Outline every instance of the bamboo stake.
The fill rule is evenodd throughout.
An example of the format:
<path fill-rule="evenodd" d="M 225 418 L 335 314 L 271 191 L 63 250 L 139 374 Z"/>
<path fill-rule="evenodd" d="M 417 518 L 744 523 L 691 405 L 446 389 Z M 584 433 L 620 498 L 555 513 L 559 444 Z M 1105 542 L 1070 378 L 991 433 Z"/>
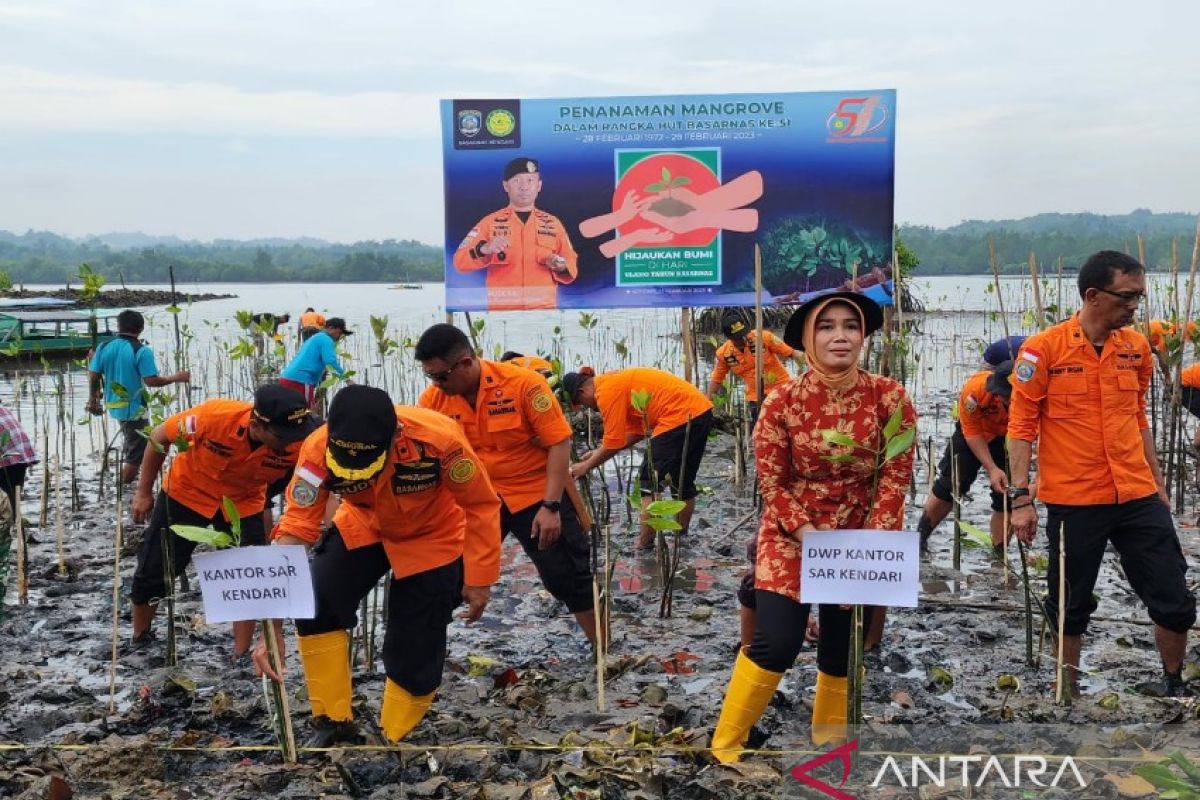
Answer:
<path fill-rule="evenodd" d="M 55 460 L 56 468 L 55 515 L 56 539 L 58 562 L 58 576 L 65 578 L 67 573 L 65 550 L 65 523 L 62 505 L 63 501 L 62 494 L 62 471 L 61 454 Z"/>
<path fill-rule="evenodd" d="M 297 763 L 297 750 L 287 694 L 283 683 L 277 683 L 263 676 L 264 682 L 270 683 L 275 702 L 281 755 L 286 763 Z M 272 669 L 283 678 L 283 657 L 279 650 L 273 620 L 263 618 L 262 623 L 269 658 Z"/>
<path fill-rule="evenodd" d="M 19 605 L 28 605 L 28 558 L 21 504 L 23 484 L 18 484 L 14 489 L 15 508 L 13 509 L 17 547 L 17 596 Z"/>
<path fill-rule="evenodd" d="M 684 379 L 689 383 L 693 383 L 697 372 L 696 365 L 693 359 L 693 334 L 692 311 L 690 307 L 682 307 L 680 319 L 681 329 L 681 340 L 683 360 Z"/>
<path fill-rule="evenodd" d="M 115 699 L 116 687 L 116 675 L 118 659 L 121 575 L 120 570 L 124 530 L 123 495 L 123 482 L 118 479 L 116 483 L 115 499 L 116 519 L 114 538 L 114 566 L 112 592 L 111 651 L 109 674 L 109 701 L 108 712 L 113 715 L 116 711 Z"/>

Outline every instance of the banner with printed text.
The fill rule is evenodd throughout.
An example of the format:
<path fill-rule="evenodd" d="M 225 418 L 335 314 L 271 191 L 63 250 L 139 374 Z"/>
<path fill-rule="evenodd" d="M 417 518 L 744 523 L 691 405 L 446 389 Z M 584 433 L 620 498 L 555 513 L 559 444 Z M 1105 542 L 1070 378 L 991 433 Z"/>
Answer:
<path fill-rule="evenodd" d="M 791 303 L 822 291 L 857 287 L 882 303 L 891 303 L 894 175 L 895 90 L 737 95 L 442 101 L 445 202 L 446 307 L 451 311 L 568 308 L 743 306 L 754 303 L 754 244 L 761 246 L 765 303 Z"/>

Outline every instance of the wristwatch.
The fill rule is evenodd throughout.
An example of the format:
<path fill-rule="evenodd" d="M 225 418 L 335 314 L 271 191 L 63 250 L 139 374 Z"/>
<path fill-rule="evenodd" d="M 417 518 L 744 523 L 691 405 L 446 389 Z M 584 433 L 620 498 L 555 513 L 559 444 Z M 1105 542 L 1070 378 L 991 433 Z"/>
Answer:
<path fill-rule="evenodd" d="M 1016 500 L 1017 498 L 1030 496 L 1030 490 L 1026 487 L 1014 487 L 1010 486 L 1007 490 L 1007 496 L 1010 501 Z"/>
<path fill-rule="evenodd" d="M 560 512 L 561 505 L 561 501 L 552 501 L 544 500 L 540 502 L 542 507 L 556 513 Z"/>

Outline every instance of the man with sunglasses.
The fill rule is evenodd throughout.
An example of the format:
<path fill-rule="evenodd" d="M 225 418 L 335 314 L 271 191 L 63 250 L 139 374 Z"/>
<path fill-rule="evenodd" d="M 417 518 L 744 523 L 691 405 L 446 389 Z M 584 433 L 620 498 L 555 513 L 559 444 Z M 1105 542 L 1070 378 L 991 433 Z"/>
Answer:
<path fill-rule="evenodd" d="M 590 563 L 590 542 L 565 491 L 569 465 L 571 428 L 545 377 L 536 371 L 512 364 L 479 359 L 474 354 L 466 334 L 450 324 L 436 324 L 425 331 L 416 344 L 415 355 L 432 384 L 420 397 L 418 405 L 440 412 L 458 422 L 484 464 L 501 499 L 500 538 L 512 532 L 536 567 L 547 590 L 568 608 L 594 646 L 596 627 Z"/>
<path fill-rule="evenodd" d="M 1039 521 L 1030 495 L 1029 470 L 1034 441 L 1038 442 L 1038 499 L 1046 504 L 1049 545 L 1048 611 L 1053 618 L 1058 613 L 1059 547 L 1065 538 L 1065 582 L 1067 591 L 1063 651 L 1073 693 L 1077 688 L 1082 637 L 1097 606 L 1092 594 L 1107 544 L 1114 545 L 1130 585 L 1149 610 L 1164 671 L 1163 680 L 1141 685 L 1144 692 L 1162 696 L 1182 696 L 1188 692 L 1180 675 L 1189 629 L 1196 621 L 1195 599 L 1185 581 L 1186 565 L 1174 526 L 1144 405 L 1152 371 L 1151 350 L 1145 336 L 1129 327 L 1145 294 L 1145 271 L 1137 260 L 1116 251 L 1101 251 L 1088 258 L 1077 277 L 1083 307 L 1074 317 L 1026 339 L 1016 361 L 1008 427 L 1010 466 L 1011 527 L 1024 543 L 1033 542 Z"/>

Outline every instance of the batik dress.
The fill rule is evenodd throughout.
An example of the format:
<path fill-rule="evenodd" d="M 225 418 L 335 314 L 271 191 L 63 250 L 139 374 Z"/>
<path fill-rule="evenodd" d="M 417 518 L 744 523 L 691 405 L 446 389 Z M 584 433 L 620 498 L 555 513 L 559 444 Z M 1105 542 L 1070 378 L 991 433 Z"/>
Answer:
<path fill-rule="evenodd" d="M 905 427 L 916 424 L 913 404 L 900 383 L 861 370 L 853 384 L 839 389 L 830 388 L 815 372 L 808 372 L 777 387 L 766 399 L 753 436 L 760 489 L 764 502 L 758 540 L 755 586 L 800 601 L 801 545 L 788 534 L 808 523 L 819 529 L 900 529 L 913 466 L 913 448 L 886 463 L 875 481 L 875 455 L 866 449 L 828 444 L 820 432 L 833 429 L 874 450 L 882 449 L 882 430 L 896 408 L 901 406 Z M 830 461 L 829 457 L 855 455 L 853 459 Z"/>

